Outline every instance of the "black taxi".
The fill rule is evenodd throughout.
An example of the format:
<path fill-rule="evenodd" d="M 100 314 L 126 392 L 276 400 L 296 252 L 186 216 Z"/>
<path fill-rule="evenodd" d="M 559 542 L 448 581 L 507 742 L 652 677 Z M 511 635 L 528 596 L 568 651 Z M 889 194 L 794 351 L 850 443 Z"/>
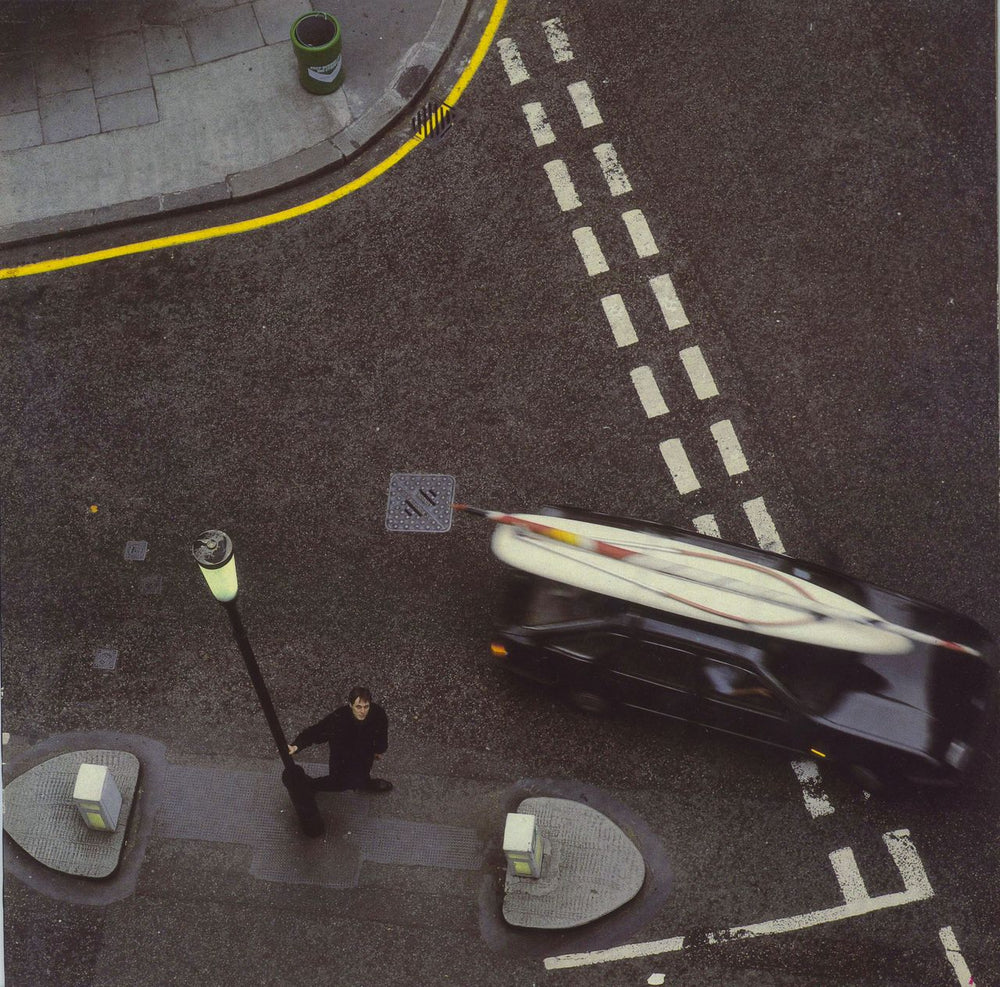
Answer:
<path fill-rule="evenodd" d="M 564 507 L 547 507 L 535 515 L 501 515 L 493 536 L 493 552 L 510 570 L 492 654 L 506 669 L 560 692 L 582 709 L 599 714 L 617 708 L 641 710 L 842 763 L 870 791 L 901 780 L 932 784 L 956 783 L 968 772 L 996 714 L 998 699 L 997 647 L 984 627 L 960 614 L 849 578 L 825 567 L 660 524 Z"/>

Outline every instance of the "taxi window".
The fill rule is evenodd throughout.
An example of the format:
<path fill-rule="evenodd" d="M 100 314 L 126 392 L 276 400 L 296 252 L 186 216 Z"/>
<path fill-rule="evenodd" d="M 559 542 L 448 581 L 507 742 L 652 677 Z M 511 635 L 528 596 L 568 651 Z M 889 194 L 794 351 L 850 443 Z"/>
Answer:
<path fill-rule="evenodd" d="M 761 678 L 751 671 L 712 659 L 705 659 L 703 666 L 703 688 L 706 696 L 710 699 L 773 714 L 783 713 L 783 707 L 768 684 Z"/>
<path fill-rule="evenodd" d="M 590 661 L 598 661 L 613 665 L 618 663 L 621 654 L 627 650 L 629 643 L 628 637 L 620 634 L 600 632 L 570 635 L 560 639 L 554 646 L 563 653 Z"/>
<path fill-rule="evenodd" d="M 569 585 L 547 580 L 538 579 L 532 581 L 524 613 L 523 624 L 535 627 L 581 620 L 609 617 L 622 609 L 622 605 L 610 599 Z"/>
<path fill-rule="evenodd" d="M 634 642 L 618 654 L 615 662 L 616 668 L 620 673 L 662 685 L 685 689 L 693 688 L 695 669 L 698 661 L 695 655 L 685 650 L 651 642 Z"/>

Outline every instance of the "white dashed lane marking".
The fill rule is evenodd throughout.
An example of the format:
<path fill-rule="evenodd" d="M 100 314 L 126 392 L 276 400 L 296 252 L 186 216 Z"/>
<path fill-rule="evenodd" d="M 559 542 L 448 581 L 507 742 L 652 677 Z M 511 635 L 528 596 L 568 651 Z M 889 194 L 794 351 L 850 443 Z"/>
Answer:
<path fill-rule="evenodd" d="M 554 18 L 541 23 L 552 52 L 554 60 L 558 63 L 566 62 L 572 60 L 574 56 L 570 46 L 568 37 L 559 18 Z"/>
<path fill-rule="evenodd" d="M 694 518 L 692 522 L 696 530 L 701 534 L 717 538 L 721 537 L 720 529 L 714 514 L 706 514 Z"/>
<path fill-rule="evenodd" d="M 719 395 L 719 393 L 711 373 L 699 347 L 693 346 L 680 351 L 679 356 L 691 383 L 697 398 L 702 401 Z"/>
<path fill-rule="evenodd" d="M 700 484 L 691 465 L 680 439 L 669 439 L 660 443 L 660 451 L 674 482 L 679 494 L 685 494 L 700 489 Z"/>
<path fill-rule="evenodd" d="M 620 163 L 613 145 L 609 143 L 604 143 L 593 148 L 593 152 L 597 159 L 612 196 L 618 196 L 629 192 L 633 189 L 624 169 Z"/>
<path fill-rule="evenodd" d="M 743 507 L 759 544 L 765 550 L 783 554 L 785 550 L 774 524 L 765 506 L 763 497 L 759 497 L 743 503 Z"/>
<path fill-rule="evenodd" d="M 727 472 L 731 476 L 739 475 L 748 471 L 749 467 L 731 421 L 727 419 L 712 424 L 710 428 Z"/>
<path fill-rule="evenodd" d="M 632 380 L 648 419 L 668 413 L 668 409 L 650 367 L 646 366 L 634 368 L 630 373 Z"/>
<path fill-rule="evenodd" d="M 504 69 L 512 86 L 528 80 L 530 76 L 526 69 L 517 46 L 511 38 L 503 38 L 496 43 Z"/>
<path fill-rule="evenodd" d="M 821 788 L 821 779 L 817 764 L 813 761 L 791 761 L 792 768 L 802 788 L 805 805 L 811 816 L 815 818 L 834 813 L 834 808 Z"/>
<path fill-rule="evenodd" d="M 641 258 L 655 255 L 659 252 L 645 217 L 641 209 L 633 209 L 622 214 L 622 218 L 635 248 L 637 255 Z"/>
<path fill-rule="evenodd" d="M 612 294 L 602 298 L 602 305 L 611 328 L 616 344 L 619 348 L 634 344 L 639 340 L 630 317 L 620 294 Z"/>
<path fill-rule="evenodd" d="M 543 167 L 548 177 L 558 204 L 562 211 L 568 211 L 580 207 L 581 203 L 570 178 L 568 170 L 563 160 L 557 159 L 546 163 Z"/>
<path fill-rule="evenodd" d="M 544 109 L 540 102 L 532 102 L 521 106 L 536 146 L 541 147 L 555 142 L 555 135 L 550 125 Z"/>
<path fill-rule="evenodd" d="M 684 309 L 678 297 L 669 274 L 663 274 L 650 279 L 649 283 L 652 288 L 668 328 L 674 330 L 689 325 Z"/>
<path fill-rule="evenodd" d="M 579 81 L 568 85 L 567 89 L 579 116 L 582 128 L 586 129 L 603 124 L 603 120 L 597 106 L 587 81 Z"/>
<path fill-rule="evenodd" d="M 951 926 L 947 926 L 939 930 L 939 937 L 945 949 L 946 956 L 953 969 L 960 984 L 964 987 L 973 984 L 973 978 L 970 969 L 960 951 L 957 938 Z"/>
<path fill-rule="evenodd" d="M 607 272 L 609 268 L 603 253 L 591 227 L 582 227 L 574 230 L 572 234 L 576 242 L 587 271 L 588 275 L 593 276 L 602 273 Z"/>

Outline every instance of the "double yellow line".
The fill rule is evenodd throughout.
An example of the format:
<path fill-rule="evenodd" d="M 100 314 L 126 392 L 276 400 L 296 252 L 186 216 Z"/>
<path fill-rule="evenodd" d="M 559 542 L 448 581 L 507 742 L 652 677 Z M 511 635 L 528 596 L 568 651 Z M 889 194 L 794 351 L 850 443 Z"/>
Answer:
<path fill-rule="evenodd" d="M 23 277 L 93 263 L 104 260 L 194 243 L 205 240 L 248 232 L 296 218 L 326 207 L 372 182 L 400 161 L 422 142 L 424 135 L 421 130 L 396 151 L 356 179 L 318 198 L 282 211 L 235 223 L 122 245 L 98 251 L 7 268 L 0 268 L 0 279 Z M 479 68 L 498 28 L 508 0 L 496 0 L 491 16 L 469 63 L 444 101 L 450 108 L 454 106 Z"/>

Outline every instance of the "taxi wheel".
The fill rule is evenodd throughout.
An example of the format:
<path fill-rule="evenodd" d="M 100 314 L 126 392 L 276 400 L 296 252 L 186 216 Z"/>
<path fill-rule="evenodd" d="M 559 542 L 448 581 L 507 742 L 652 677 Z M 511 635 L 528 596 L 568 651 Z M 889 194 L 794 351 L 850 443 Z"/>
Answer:
<path fill-rule="evenodd" d="M 579 709 L 589 714 L 602 715 L 608 713 L 610 706 L 609 702 L 601 695 L 587 690 L 574 690 L 569 693 L 570 702 Z"/>
<path fill-rule="evenodd" d="M 876 772 L 869 768 L 862 765 L 851 765 L 850 769 L 850 773 L 854 780 L 863 788 L 871 794 L 878 794 L 883 793 L 886 789 L 886 783 Z"/>

